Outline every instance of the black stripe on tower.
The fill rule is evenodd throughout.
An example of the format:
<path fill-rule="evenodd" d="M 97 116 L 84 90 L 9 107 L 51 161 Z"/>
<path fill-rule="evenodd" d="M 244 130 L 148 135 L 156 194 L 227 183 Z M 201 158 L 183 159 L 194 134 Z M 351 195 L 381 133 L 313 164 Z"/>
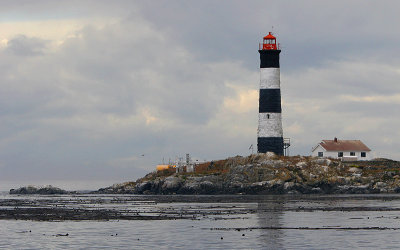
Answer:
<path fill-rule="evenodd" d="M 257 142 L 258 152 L 260 153 L 273 152 L 277 155 L 282 155 L 284 154 L 283 149 L 284 145 L 283 144 L 283 137 L 259 137 L 257 138 Z"/>
<path fill-rule="evenodd" d="M 279 55 L 281 51 L 282 50 L 259 50 L 260 56 L 260 68 L 280 68 L 279 59 Z"/>
<path fill-rule="evenodd" d="M 280 89 L 260 89 L 259 98 L 259 113 L 281 113 L 281 98 Z"/>

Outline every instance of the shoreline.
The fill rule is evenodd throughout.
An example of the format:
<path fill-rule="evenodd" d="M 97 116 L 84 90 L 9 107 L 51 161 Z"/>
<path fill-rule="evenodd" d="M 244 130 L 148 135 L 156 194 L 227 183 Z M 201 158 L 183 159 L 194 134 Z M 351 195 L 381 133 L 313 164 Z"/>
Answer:
<path fill-rule="evenodd" d="M 194 172 L 175 173 L 175 169 L 170 169 L 152 172 L 137 180 L 113 185 L 105 188 L 101 188 L 95 191 L 83 192 L 91 194 L 127 194 L 150 195 L 171 195 L 175 194 L 200 195 L 251 195 L 314 194 L 355 194 L 400 193 L 400 162 L 387 159 L 377 159 L 369 161 L 343 162 L 337 159 L 296 156 L 286 157 L 268 153 L 264 154 L 256 154 L 245 157 L 239 156 L 221 160 L 204 163 L 197 166 Z M 67 191 L 51 186 L 37 187 L 30 186 L 10 190 L 10 194 L 19 194 L 23 195 L 36 194 L 50 195 L 55 194 L 84 194 L 78 191 Z"/>

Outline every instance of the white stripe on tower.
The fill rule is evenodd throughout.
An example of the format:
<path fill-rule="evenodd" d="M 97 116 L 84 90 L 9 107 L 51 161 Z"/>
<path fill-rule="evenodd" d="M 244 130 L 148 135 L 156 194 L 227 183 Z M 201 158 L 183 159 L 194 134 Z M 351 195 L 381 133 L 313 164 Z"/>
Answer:
<path fill-rule="evenodd" d="M 259 137 L 283 137 L 283 135 L 281 113 L 259 113 L 258 138 Z"/>
<path fill-rule="evenodd" d="M 279 89 L 280 87 L 280 68 L 260 68 L 260 89 L 269 89 L 267 88 Z"/>

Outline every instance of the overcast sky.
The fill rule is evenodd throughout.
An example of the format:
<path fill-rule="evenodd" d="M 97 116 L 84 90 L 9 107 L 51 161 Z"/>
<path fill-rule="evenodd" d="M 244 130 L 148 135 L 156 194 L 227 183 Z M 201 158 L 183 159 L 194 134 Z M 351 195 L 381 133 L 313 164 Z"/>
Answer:
<path fill-rule="evenodd" d="M 221 1 L 175 1 L 11 1 L 1 1 L 0 19 L 0 191 L 23 184 L 53 184 L 69 189 L 98 188 L 125 181 L 134 180 L 155 169 L 156 164 L 190 153 L 193 158 L 202 160 L 220 159 L 237 155 L 248 155 L 250 144 L 256 145 L 258 116 L 259 60 L 258 43 L 272 29 L 281 45 L 281 81 L 283 126 L 284 136 L 291 138 L 290 154 L 309 155 L 311 148 L 323 139 L 360 139 L 373 150 L 375 156 L 400 160 L 400 62 L 399 1 Z"/>

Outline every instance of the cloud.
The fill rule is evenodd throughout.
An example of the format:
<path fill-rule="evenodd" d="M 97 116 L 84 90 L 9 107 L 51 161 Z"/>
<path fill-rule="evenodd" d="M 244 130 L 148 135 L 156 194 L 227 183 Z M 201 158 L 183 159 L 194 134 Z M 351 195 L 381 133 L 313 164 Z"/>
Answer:
<path fill-rule="evenodd" d="M 0 151 L 2 174 L 0 179 L 17 180 L 25 179 L 38 180 L 51 179 L 118 180 L 135 179 L 154 168 L 162 160 L 190 153 L 196 159 L 218 159 L 239 154 L 248 154 L 250 144 L 256 144 L 258 112 L 259 64 L 258 43 L 272 25 L 282 46 L 281 65 L 284 135 L 291 138 L 293 154 L 309 154 L 311 147 L 322 139 L 337 138 L 361 139 L 381 156 L 399 159 L 398 146 L 399 73 L 400 63 L 397 56 L 400 36 L 388 25 L 399 22 L 398 3 L 389 1 L 386 7 L 381 4 L 364 5 L 360 8 L 361 1 L 346 2 L 347 9 L 343 10 L 343 2 L 323 4 L 318 1 L 303 1 L 299 3 L 252 1 L 248 2 L 232 1 L 228 4 L 213 1 L 191 2 L 170 1 L 150 2 L 137 2 L 123 1 L 113 5 L 106 1 L 70 2 L 51 3 L 46 0 L 33 4 L 3 4 L 0 43 Z"/>
<path fill-rule="evenodd" d="M 156 152 L 152 158 L 139 162 L 132 161 L 123 163 L 132 166 L 123 170 L 142 173 L 143 168 L 151 170 L 164 155 L 185 153 L 186 144 L 175 140 L 177 133 L 184 134 L 188 141 L 204 137 L 208 138 L 224 129 L 220 127 L 209 128 L 211 124 L 219 121 L 220 106 L 226 103 L 226 98 L 237 101 L 232 97 L 238 93 L 231 86 L 235 86 L 246 94 L 240 93 L 239 106 L 244 112 L 248 112 L 248 105 L 254 105 L 255 101 L 251 104 L 245 85 L 249 75 L 257 76 L 253 72 L 242 69 L 240 63 L 232 62 L 214 62 L 204 63 L 196 61 L 189 51 L 175 44 L 159 30 L 155 30 L 145 20 L 129 18 L 100 27 L 88 26 L 76 31 L 75 35 L 66 37 L 64 41 L 56 50 L 42 47 L 40 60 L 25 60 L 15 54 L 6 54 L 8 48 L 2 53 L 14 62 L 7 65 L 8 69 L 2 76 L 2 119 L 9 124 L 17 124 L 21 120 L 20 126 L 3 126 L 0 140 L 0 146 L 5 162 L 4 178 L 15 178 L 30 164 L 25 173 L 35 178 L 47 178 L 61 176 L 74 176 L 73 172 L 81 172 L 82 176 L 90 176 L 93 169 L 101 169 L 103 178 L 113 172 L 112 167 L 117 159 L 128 159 L 133 152 Z M 175 152 L 163 151 L 163 147 L 174 148 Z M 16 159 L 16 153 L 23 153 L 24 157 Z M 29 41 L 39 41 L 41 38 L 30 38 Z M 256 80 L 250 84 L 254 87 L 258 85 Z M 238 122 L 237 129 L 241 129 Z"/>
<path fill-rule="evenodd" d="M 224 107 L 233 113 L 237 113 L 238 115 L 254 110 L 252 111 L 257 110 L 258 106 L 258 104 L 256 101 L 259 95 L 258 90 L 254 89 L 249 89 L 249 87 L 230 85 L 231 86 L 227 85 L 230 87 L 234 89 L 236 93 L 236 97 L 229 97 L 225 98 L 224 103 Z"/>
<path fill-rule="evenodd" d="M 388 142 L 387 138 L 391 135 L 395 135 L 400 122 L 396 115 L 399 108 L 398 82 L 399 76 L 396 65 L 366 61 L 340 61 L 332 62 L 323 66 L 308 69 L 301 72 L 292 72 L 282 76 L 284 130 L 285 136 L 292 137 L 292 152 L 302 152 L 307 153 L 307 149 L 313 146 L 312 142 L 316 143 L 322 139 L 329 139 L 335 137 L 343 139 L 360 139 L 375 150 L 376 156 L 383 155 L 390 158 L 398 158 L 400 155 L 393 149 L 395 142 Z M 303 128 L 299 134 L 298 126 Z"/>
<path fill-rule="evenodd" d="M 361 96 L 363 97 L 348 95 L 342 95 L 341 98 L 342 100 L 346 101 L 364 103 L 383 103 L 396 104 L 400 104 L 400 94 L 396 94 L 394 95 L 390 95 L 386 96 L 382 95 L 368 96 Z"/>
<path fill-rule="evenodd" d="M 8 41 L 7 40 L 7 45 L 6 50 L 16 55 L 21 56 L 28 56 L 43 55 L 44 52 L 46 48 L 46 41 L 39 38 L 29 38 L 24 35 L 19 35 Z"/>

